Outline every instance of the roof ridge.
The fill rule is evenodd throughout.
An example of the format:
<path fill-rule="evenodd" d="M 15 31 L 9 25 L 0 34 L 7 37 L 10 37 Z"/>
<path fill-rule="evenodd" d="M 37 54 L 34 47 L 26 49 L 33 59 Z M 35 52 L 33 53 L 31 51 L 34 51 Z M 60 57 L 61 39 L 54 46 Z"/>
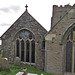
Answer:
<path fill-rule="evenodd" d="M 17 21 L 21 19 L 20 18 L 24 15 L 27 14 L 40 25 L 42 29 L 43 28 L 46 32 L 47 31 L 35 18 L 27 11 L 23 11 L 25 12 L 21 15 L 20 16 L 15 22 L 14 21 L 12 25 L 11 23 L 11 26 L 3 33 L 1 37 L 11 28 L 12 28 Z"/>

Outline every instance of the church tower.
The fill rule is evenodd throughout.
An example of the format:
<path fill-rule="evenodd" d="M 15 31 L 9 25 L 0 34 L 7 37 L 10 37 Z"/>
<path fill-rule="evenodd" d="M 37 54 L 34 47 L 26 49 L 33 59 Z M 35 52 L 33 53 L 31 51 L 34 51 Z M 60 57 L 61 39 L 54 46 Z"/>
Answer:
<path fill-rule="evenodd" d="M 48 34 L 47 35 L 45 39 L 46 39 L 46 48 L 45 52 L 46 50 L 45 56 L 46 58 L 44 59 L 48 61 L 45 62 L 45 69 L 47 72 L 54 73 L 56 75 L 75 75 L 75 5 L 71 6 L 69 5 L 67 5 L 63 7 L 59 6 L 61 7 L 55 6 L 53 6 L 53 10 L 52 23 L 52 27 Z"/>

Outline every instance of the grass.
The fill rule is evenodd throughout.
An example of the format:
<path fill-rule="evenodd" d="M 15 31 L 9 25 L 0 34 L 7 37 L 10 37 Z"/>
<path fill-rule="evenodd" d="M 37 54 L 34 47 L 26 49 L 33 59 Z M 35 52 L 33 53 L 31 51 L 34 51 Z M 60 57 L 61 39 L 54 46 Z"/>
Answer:
<path fill-rule="evenodd" d="M 0 75 L 14 75 L 18 73 L 18 72 L 22 72 L 22 68 L 27 68 L 27 73 L 32 73 L 36 74 L 41 75 L 42 72 L 43 74 L 44 75 L 55 75 L 53 74 L 52 74 L 45 72 L 42 71 L 28 66 L 22 65 L 16 66 L 18 65 L 10 64 L 10 66 L 11 72 L 7 71 L 0 71 Z M 1 55 L 0 53 L 0 57 L 1 59 Z"/>
<path fill-rule="evenodd" d="M 19 72 L 22 72 L 22 68 L 25 68 L 23 67 L 27 68 L 27 73 L 32 73 L 36 74 L 41 75 L 42 72 L 43 74 L 44 75 L 55 75 L 53 74 L 52 74 L 45 72 L 42 71 L 31 67 L 22 65 L 18 66 L 11 64 L 10 63 L 11 72 L 7 71 L 0 71 L 0 75 L 14 75 Z"/>
<path fill-rule="evenodd" d="M 1 58 L 1 53 L 0 55 L 0 60 Z"/>

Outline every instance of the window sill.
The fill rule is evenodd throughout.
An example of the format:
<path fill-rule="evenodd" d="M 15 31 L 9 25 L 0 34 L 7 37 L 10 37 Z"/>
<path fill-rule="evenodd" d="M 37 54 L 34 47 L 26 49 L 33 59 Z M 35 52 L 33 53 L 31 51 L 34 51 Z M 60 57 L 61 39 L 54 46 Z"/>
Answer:
<path fill-rule="evenodd" d="M 35 63 L 26 62 L 22 62 L 21 60 L 21 64 L 31 65 L 35 66 Z"/>

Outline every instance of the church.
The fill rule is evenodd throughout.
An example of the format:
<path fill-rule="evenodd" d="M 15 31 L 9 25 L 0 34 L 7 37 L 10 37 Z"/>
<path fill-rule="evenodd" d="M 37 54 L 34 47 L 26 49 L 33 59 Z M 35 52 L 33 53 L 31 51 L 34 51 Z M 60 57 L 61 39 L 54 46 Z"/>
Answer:
<path fill-rule="evenodd" d="M 32 66 L 33 66 L 39 69 L 44 70 L 44 63 L 45 59 L 44 61 L 45 55 L 44 57 L 45 52 L 44 54 L 45 50 L 45 35 L 47 32 L 48 31 L 41 26 L 43 25 L 41 25 L 29 14 L 27 9 L 27 5 L 26 4 L 26 9 L 24 13 L 15 21 L 16 22 L 12 24 L 14 25 L 11 25 L 9 29 L 1 36 L 2 44 L 2 51 L 3 49 L 2 57 L 4 57 L 8 58 L 9 62 L 12 63 L 14 62 L 14 58 L 17 57 L 19 57 L 20 58 L 22 62 L 26 62 L 23 64 L 26 64 Z"/>
<path fill-rule="evenodd" d="M 21 59 L 21 63 L 28 64 L 26 65 L 34 66 L 34 67 L 56 75 L 75 75 L 75 5 L 71 6 L 71 5 L 60 6 L 60 7 L 56 5 L 53 5 L 53 9 L 51 21 L 51 28 L 49 32 L 47 32 L 47 30 L 38 22 L 29 14 L 27 9 L 27 5 L 26 4 L 26 9 L 24 13 L 13 23 L 10 27 L 0 38 L 2 41 L 1 50 L 3 50 L 2 57 L 7 57 L 10 63 L 13 63 L 15 58 L 18 57 Z"/>

